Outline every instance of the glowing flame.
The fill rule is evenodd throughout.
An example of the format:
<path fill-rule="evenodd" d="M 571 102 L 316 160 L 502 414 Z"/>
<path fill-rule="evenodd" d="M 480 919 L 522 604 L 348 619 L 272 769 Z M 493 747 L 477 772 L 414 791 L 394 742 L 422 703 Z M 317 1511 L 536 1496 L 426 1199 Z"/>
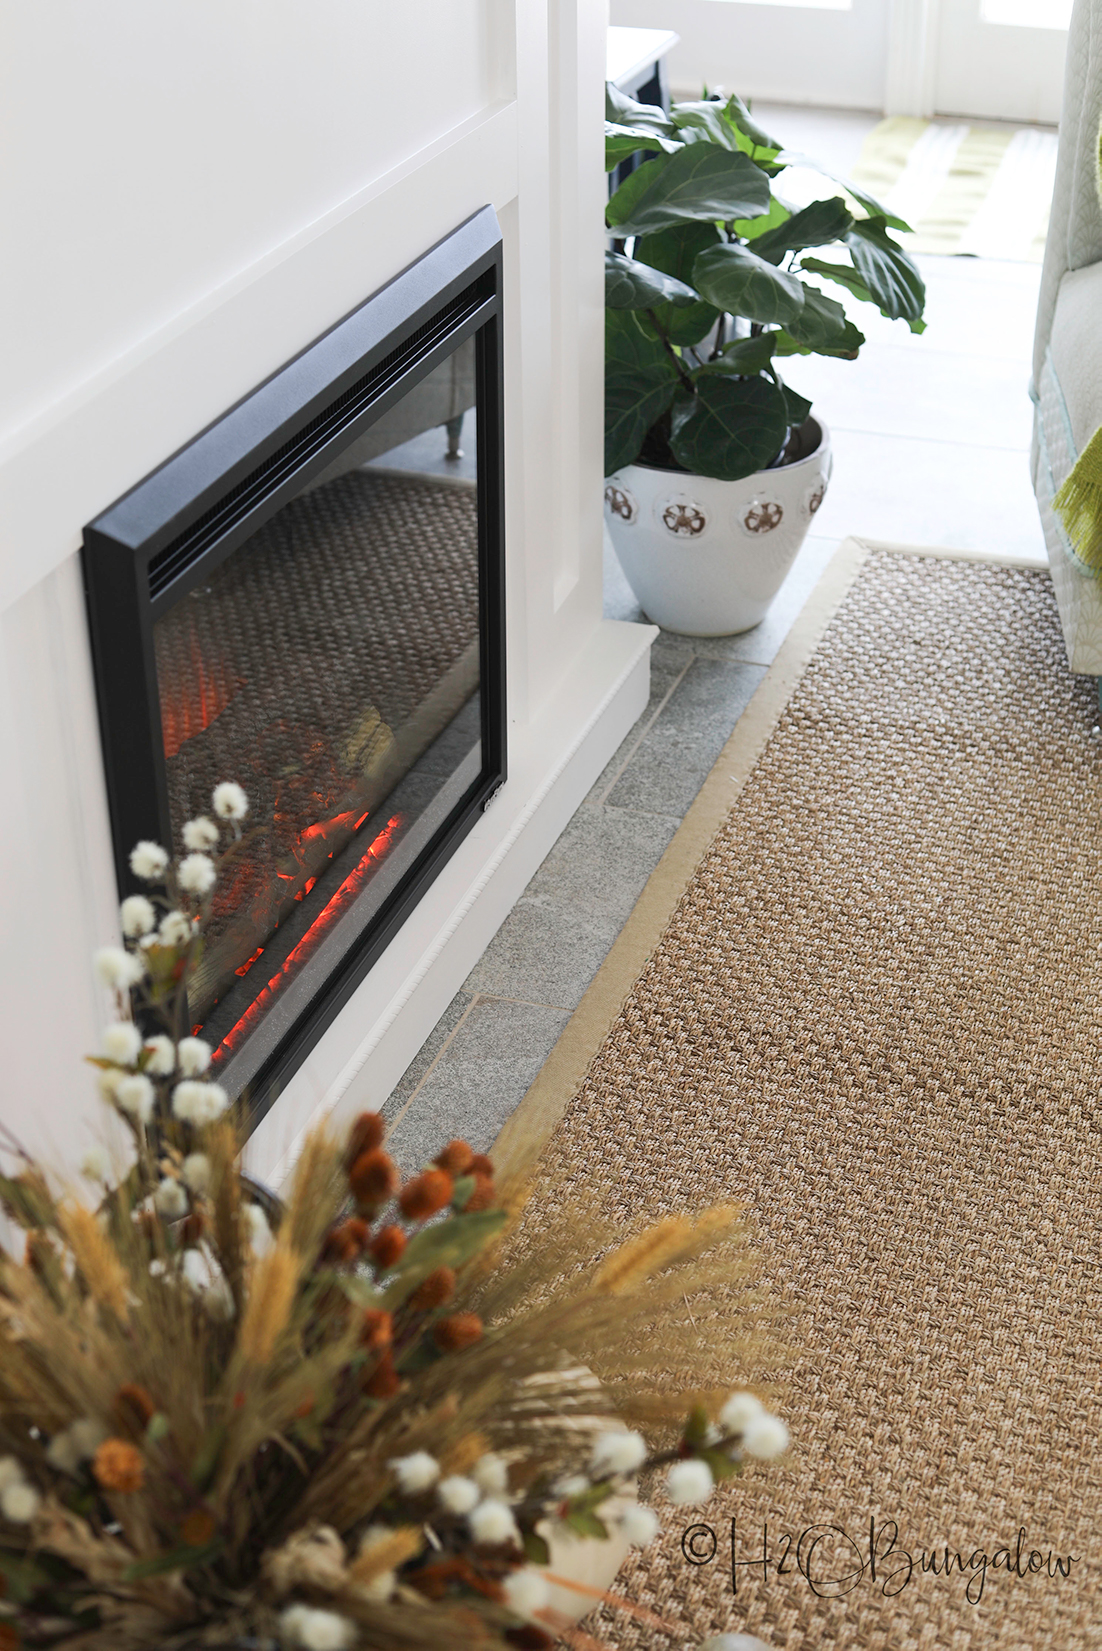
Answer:
<path fill-rule="evenodd" d="M 276 995 L 294 979 L 325 937 L 350 908 L 390 847 L 405 818 L 400 814 L 392 817 L 374 839 L 364 854 L 325 905 L 303 937 L 236 1023 L 225 1036 L 212 1057 L 212 1065 L 222 1062 L 238 1048 L 271 1006 Z M 261 947 L 237 973 L 246 973 L 262 952 Z"/>

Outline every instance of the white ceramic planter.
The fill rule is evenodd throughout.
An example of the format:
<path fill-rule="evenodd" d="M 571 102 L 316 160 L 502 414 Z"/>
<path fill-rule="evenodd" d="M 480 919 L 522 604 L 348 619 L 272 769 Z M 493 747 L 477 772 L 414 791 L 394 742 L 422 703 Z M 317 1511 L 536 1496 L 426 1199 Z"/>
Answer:
<path fill-rule="evenodd" d="M 804 460 L 732 482 L 631 464 L 606 480 L 605 515 L 612 541 L 628 581 L 648 618 L 668 630 L 699 636 L 734 634 L 759 624 L 791 566 L 825 494 L 832 466 L 829 431 L 819 420 L 821 436 L 819 447 Z"/>

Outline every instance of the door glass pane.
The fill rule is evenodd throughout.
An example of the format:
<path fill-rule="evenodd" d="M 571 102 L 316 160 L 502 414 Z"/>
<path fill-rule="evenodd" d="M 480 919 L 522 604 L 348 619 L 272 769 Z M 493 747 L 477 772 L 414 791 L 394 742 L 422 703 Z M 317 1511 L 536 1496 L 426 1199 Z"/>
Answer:
<path fill-rule="evenodd" d="M 1073 0 L 981 0 L 981 17 L 984 22 L 1025 27 L 1065 30 L 1069 27 Z"/>
<path fill-rule="evenodd" d="M 758 6 L 773 6 L 796 7 L 809 10 L 825 10 L 848 11 L 852 10 L 853 0 L 726 0 L 726 3 L 752 4 Z"/>

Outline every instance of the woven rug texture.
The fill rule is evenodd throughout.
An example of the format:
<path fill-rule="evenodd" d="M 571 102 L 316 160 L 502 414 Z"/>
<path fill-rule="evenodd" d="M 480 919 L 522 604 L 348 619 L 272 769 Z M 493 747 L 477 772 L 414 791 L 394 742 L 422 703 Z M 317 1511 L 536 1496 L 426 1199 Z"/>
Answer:
<path fill-rule="evenodd" d="M 1102 1416 L 1098 1082 L 1102 1052 L 1102 875 L 1097 812 L 1102 742 L 1092 735 L 1094 681 L 1069 674 L 1049 577 L 1042 572 L 874 550 L 824 634 L 726 823 L 704 857 L 544 1153 L 540 1181 L 585 1217 L 636 1227 L 645 1219 L 734 1198 L 754 1225 L 770 1291 L 792 1307 L 787 1332 L 796 1351 L 777 1401 L 794 1437 L 787 1457 L 753 1466 L 702 1509 L 672 1509 L 655 1493 L 665 1534 L 621 1572 L 616 1590 L 684 1627 L 686 1647 L 723 1628 L 754 1633 L 781 1651 L 1082 1651 L 1102 1645 L 1102 1487 L 1097 1444 Z M 654 1628 L 605 1607 L 585 1624 L 601 1643 L 626 1651 L 665 1643 Z M 693 1524 L 713 1530 L 715 1558 L 690 1563 L 681 1536 Z M 732 1590 L 732 1519 L 736 1521 L 737 1594 Z M 869 1565 L 870 1519 L 881 1559 Z"/>

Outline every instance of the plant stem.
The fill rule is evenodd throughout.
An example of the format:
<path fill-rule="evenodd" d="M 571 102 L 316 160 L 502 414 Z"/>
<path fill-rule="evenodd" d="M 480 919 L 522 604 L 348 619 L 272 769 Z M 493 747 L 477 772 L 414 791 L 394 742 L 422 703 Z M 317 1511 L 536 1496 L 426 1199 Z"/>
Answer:
<path fill-rule="evenodd" d="M 672 360 L 682 382 L 690 392 L 695 394 L 695 388 L 691 377 L 685 367 L 681 358 L 674 349 L 657 319 L 654 309 L 647 309 L 646 313 L 655 329 L 664 348 Z"/>

